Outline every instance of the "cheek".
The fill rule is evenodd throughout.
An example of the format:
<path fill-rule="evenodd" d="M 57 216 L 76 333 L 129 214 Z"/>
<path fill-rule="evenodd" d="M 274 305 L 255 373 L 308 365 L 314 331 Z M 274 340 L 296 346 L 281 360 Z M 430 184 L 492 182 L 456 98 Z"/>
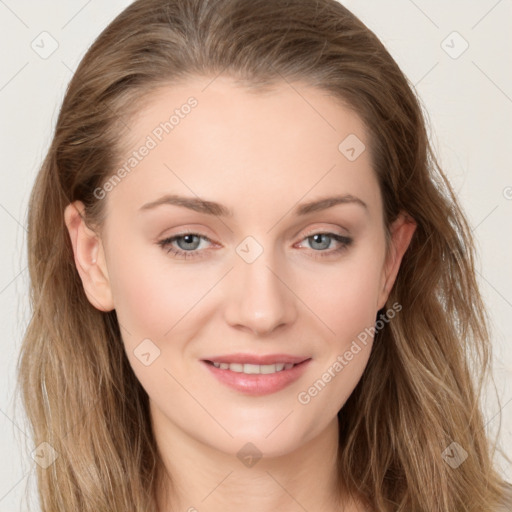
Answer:
<path fill-rule="evenodd" d="M 310 308 L 331 331 L 331 338 L 336 339 L 338 344 L 345 343 L 364 329 L 374 324 L 376 317 L 381 278 L 382 260 L 379 256 L 379 247 L 375 247 L 353 253 L 344 260 L 331 267 L 326 267 L 316 274 L 309 287 L 301 285 L 300 297 L 307 298 L 305 301 Z"/>
<path fill-rule="evenodd" d="M 166 264 L 165 257 L 151 258 L 147 250 L 142 251 L 132 250 L 129 259 L 118 253 L 112 255 L 113 261 L 119 262 L 109 274 L 116 312 L 121 329 L 121 335 L 129 362 L 138 380 L 151 397 L 158 402 L 165 403 L 171 390 L 176 395 L 183 393 L 166 370 L 174 372 L 173 362 L 182 357 L 188 338 L 194 334 L 190 329 L 192 320 L 196 311 L 193 307 L 207 291 L 208 287 L 198 286 L 198 280 L 191 280 L 190 273 L 184 273 Z M 181 369 L 186 374 L 185 368 Z"/>
<path fill-rule="evenodd" d="M 129 240 L 113 246 L 124 249 L 112 251 L 111 258 L 117 264 L 108 271 L 117 315 L 120 323 L 125 329 L 123 336 L 132 345 L 141 342 L 140 336 L 164 342 L 171 333 L 181 330 L 178 323 L 190 324 L 190 318 L 201 311 L 201 302 L 219 279 L 215 271 L 183 262 L 167 261 L 165 253 L 162 249 L 137 249 L 134 242 L 128 251 Z M 290 276 L 290 285 L 311 312 L 338 337 L 346 338 L 374 322 L 380 279 L 380 244 L 363 244 L 338 262 L 316 267 L 313 275 L 311 268 L 303 271 L 296 269 Z"/>
<path fill-rule="evenodd" d="M 375 258 L 365 258 L 360 253 L 358 259 L 342 267 L 338 270 L 315 281 L 315 291 L 313 295 L 311 308 L 328 328 L 323 330 L 322 343 L 318 343 L 318 363 L 317 370 L 306 383 L 307 388 L 303 388 L 297 398 L 298 402 L 308 408 L 312 418 L 317 417 L 334 417 L 343 406 L 359 382 L 368 362 L 371 353 L 377 309 L 378 284 L 380 276 L 378 262 Z"/>
<path fill-rule="evenodd" d="M 334 374 L 332 388 L 329 392 L 330 396 L 325 405 L 328 414 L 335 415 L 341 410 L 349 398 L 360 381 L 369 359 L 371 352 L 371 342 L 365 345 L 357 341 L 340 354 L 341 357 L 336 361 L 339 364 L 334 363 L 329 375 Z M 349 353 L 351 359 L 348 361 Z"/>
<path fill-rule="evenodd" d="M 165 260 L 165 254 L 154 256 L 152 249 L 126 251 L 130 257 L 113 251 L 112 259 L 116 264 L 109 275 L 116 312 L 119 322 L 126 329 L 120 329 L 128 348 L 133 348 L 145 338 L 153 339 L 159 346 L 172 334 L 173 328 L 187 313 L 205 292 L 196 280 L 191 281 L 189 274 L 181 272 Z"/>

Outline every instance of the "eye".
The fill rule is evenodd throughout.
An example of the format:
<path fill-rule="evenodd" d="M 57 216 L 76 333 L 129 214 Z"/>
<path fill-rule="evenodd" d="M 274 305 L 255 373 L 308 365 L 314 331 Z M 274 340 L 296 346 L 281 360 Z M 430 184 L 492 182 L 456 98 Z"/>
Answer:
<path fill-rule="evenodd" d="M 330 232 L 317 232 L 315 233 L 308 233 L 305 238 L 311 245 L 315 254 L 312 255 L 313 258 L 329 257 L 340 253 L 348 248 L 352 244 L 353 240 L 352 238 L 339 234 Z M 328 251 L 324 250 L 330 248 L 332 240 L 339 245 L 337 248 Z"/>
<path fill-rule="evenodd" d="M 180 259 L 203 258 L 206 254 L 206 250 L 199 250 L 201 240 L 205 240 L 212 243 L 208 237 L 197 233 L 190 232 L 172 236 L 157 242 L 167 253 L 171 253 L 175 258 Z M 307 240 L 312 246 L 312 252 L 311 257 L 315 258 L 328 257 L 338 254 L 347 249 L 353 242 L 352 238 L 332 232 L 307 233 L 303 241 Z M 332 240 L 339 246 L 337 248 L 326 251 L 331 245 Z M 179 245 L 176 248 L 174 244 Z"/>
<path fill-rule="evenodd" d="M 198 246 L 198 242 L 202 239 L 211 242 L 210 239 L 197 233 L 184 233 L 167 238 L 158 242 L 158 245 L 165 249 L 167 253 L 172 253 L 177 258 L 184 258 L 182 259 L 202 257 L 204 255 L 204 251 L 197 252 Z M 183 248 L 177 248 L 173 245 L 175 242 Z"/>

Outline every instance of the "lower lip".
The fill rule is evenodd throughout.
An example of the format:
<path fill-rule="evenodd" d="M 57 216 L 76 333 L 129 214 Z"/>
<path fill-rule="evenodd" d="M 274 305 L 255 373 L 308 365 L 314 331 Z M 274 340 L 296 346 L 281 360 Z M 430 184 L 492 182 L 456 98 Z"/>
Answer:
<path fill-rule="evenodd" d="M 278 391 L 293 383 L 303 374 L 311 360 L 311 358 L 294 366 L 290 369 L 270 374 L 248 374 L 221 369 L 216 367 L 212 364 L 205 361 L 200 361 L 220 382 L 237 391 L 248 395 L 259 396 L 273 393 Z"/>

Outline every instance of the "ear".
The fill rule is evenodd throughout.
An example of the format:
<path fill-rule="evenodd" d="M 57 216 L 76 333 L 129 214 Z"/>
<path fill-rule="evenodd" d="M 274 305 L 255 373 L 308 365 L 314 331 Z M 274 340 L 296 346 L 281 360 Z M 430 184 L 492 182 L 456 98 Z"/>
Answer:
<path fill-rule="evenodd" d="M 378 310 L 383 308 L 388 298 L 397 276 L 402 259 L 409 245 L 415 230 L 417 226 L 414 220 L 413 220 L 402 211 L 391 225 L 390 232 L 391 237 L 389 250 L 386 259 L 383 270 L 380 292 L 378 302 Z"/>
<path fill-rule="evenodd" d="M 85 224 L 83 215 L 84 205 L 80 200 L 66 206 L 64 213 L 64 219 L 70 236 L 74 254 L 74 259 L 77 270 L 81 278 L 86 295 L 90 303 L 96 308 L 102 311 L 110 311 L 114 309 L 113 301 L 103 247 L 100 237 Z"/>

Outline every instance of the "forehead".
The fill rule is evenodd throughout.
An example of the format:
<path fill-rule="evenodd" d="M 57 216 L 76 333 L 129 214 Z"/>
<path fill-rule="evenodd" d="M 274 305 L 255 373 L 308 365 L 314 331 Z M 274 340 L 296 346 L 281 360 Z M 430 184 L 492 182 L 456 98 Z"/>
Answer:
<path fill-rule="evenodd" d="M 149 94 L 136 114 L 130 119 L 128 134 L 118 168 L 124 168 L 123 176 L 108 195 L 109 205 L 129 204 L 133 210 L 167 192 L 214 199 L 237 210 L 236 204 L 255 208 L 260 211 L 278 200 L 282 207 L 295 205 L 302 197 L 307 199 L 333 192 L 365 197 L 365 201 L 380 208 L 380 196 L 368 149 L 368 135 L 360 117 L 341 101 L 324 91 L 303 83 L 282 81 L 262 91 L 240 86 L 229 77 L 222 76 L 215 78 L 196 78 L 177 84 L 160 87 Z"/>

